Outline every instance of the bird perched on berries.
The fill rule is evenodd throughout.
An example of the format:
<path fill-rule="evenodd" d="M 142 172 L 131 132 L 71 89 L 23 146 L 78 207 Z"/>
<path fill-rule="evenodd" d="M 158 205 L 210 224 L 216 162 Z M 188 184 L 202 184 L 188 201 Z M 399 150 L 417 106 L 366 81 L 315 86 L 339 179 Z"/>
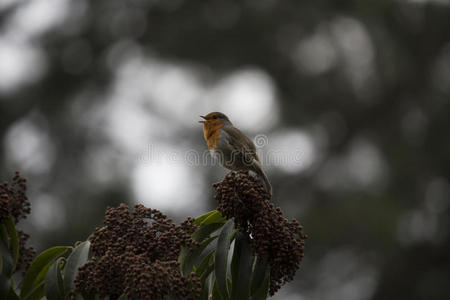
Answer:
<path fill-rule="evenodd" d="M 266 189 L 270 196 L 272 195 L 272 188 L 270 183 L 262 168 L 261 163 L 256 152 L 256 148 L 252 140 L 234 126 L 226 115 L 220 112 L 212 112 L 204 116 L 199 116 L 205 120 L 198 121 L 203 124 L 204 137 L 211 154 L 219 159 L 219 161 L 224 167 L 233 171 L 254 171 L 264 182 Z"/>

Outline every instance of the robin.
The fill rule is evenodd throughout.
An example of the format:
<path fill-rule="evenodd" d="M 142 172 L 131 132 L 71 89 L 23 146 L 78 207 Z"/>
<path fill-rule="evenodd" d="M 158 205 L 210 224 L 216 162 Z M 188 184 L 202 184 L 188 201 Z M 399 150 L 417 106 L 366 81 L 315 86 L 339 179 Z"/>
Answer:
<path fill-rule="evenodd" d="M 256 152 L 256 148 L 252 140 L 235 127 L 233 125 L 229 119 L 225 114 L 218 112 L 212 112 L 204 116 L 199 116 L 205 120 L 198 121 L 203 124 L 204 137 L 212 156 L 217 157 L 222 165 L 228 169 L 234 171 L 254 171 L 264 182 L 267 192 L 272 196 L 272 188 L 270 183 L 262 168 L 260 161 Z"/>

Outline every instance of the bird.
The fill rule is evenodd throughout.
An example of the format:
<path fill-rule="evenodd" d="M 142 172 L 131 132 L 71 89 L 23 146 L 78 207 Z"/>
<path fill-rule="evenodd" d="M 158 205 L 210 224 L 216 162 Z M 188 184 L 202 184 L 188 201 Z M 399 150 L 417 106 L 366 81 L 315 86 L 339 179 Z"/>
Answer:
<path fill-rule="evenodd" d="M 204 120 L 198 121 L 203 124 L 203 134 L 209 150 L 212 156 L 218 158 L 220 164 L 226 168 L 233 171 L 253 171 L 261 178 L 269 195 L 272 196 L 272 187 L 267 176 L 264 172 L 259 158 L 257 154 L 255 145 L 251 139 L 234 126 L 226 115 L 220 112 L 212 112 L 204 116 L 199 116 Z"/>

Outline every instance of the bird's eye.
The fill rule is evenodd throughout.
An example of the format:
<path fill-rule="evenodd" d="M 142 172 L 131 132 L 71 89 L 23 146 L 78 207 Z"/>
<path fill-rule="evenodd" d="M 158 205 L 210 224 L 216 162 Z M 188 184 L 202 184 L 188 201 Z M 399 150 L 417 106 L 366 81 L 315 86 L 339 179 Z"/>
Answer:
<path fill-rule="evenodd" d="M 213 119 L 217 119 L 218 117 L 219 116 L 215 115 L 214 114 Z"/>

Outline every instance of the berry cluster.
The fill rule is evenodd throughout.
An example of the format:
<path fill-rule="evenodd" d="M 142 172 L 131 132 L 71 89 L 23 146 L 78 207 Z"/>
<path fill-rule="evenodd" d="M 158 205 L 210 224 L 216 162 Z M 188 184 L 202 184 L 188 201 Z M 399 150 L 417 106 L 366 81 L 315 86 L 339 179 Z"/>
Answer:
<path fill-rule="evenodd" d="M 140 205 L 135 206 L 134 212 L 130 212 L 128 206 L 122 204 L 115 208 L 110 208 L 106 211 L 103 227 L 97 228 L 90 238 L 91 243 L 92 258 L 79 269 L 79 273 L 75 282 L 78 291 L 84 291 L 89 294 L 108 295 L 113 299 L 124 293 L 129 297 L 135 299 L 163 299 L 167 296 L 171 295 L 181 299 L 197 299 L 202 289 L 200 279 L 193 274 L 186 278 L 182 276 L 179 270 L 179 264 L 177 260 L 182 246 L 193 248 L 199 244 L 189 236 L 197 228 L 192 224 L 195 219 L 189 218 L 179 225 L 175 225 L 172 221 L 160 212 Z"/>
<path fill-rule="evenodd" d="M 26 179 L 22 178 L 18 172 L 16 172 L 13 178 L 12 183 L 6 182 L 0 183 L 0 224 L 10 215 L 13 217 L 16 224 L 20 219 L 24 219 L 29 214 L 31 210 L 29 201 L 26 195 Z"/>
<path fill-rule="evenodd" d="M 16 226 L 20 219 L 25 219 L 31 210 L 30 203 L 26 195 L 26 180 L 16 171 L 11 183 L 7 182 L 0 183 L 0 225 L 11 215 L 13 218 Z M 19 259 L 15 270 L 19 270 L 22 266 L 25 271 L 29 266 L 35 254 L 35 250 L 30 246 L 26 247 L 26 243 L 29 237 L 27 234 L 20 230 L 17 231 L 19 242 Z"/>
<path fill-rule="evenodd" d="M 283 215 L 280 208 L 269 202 L 270 196 L 258 179 L 248 174 L 248 172 L 230 172 L 222 181 L 215 184 L 214 187 L 217 193 L 215 197 L 218 202 L 218 209 L 226 219 L 234 218 L 237 227 L 242 231 L 247 233 L 250 238 L 253 250 L 257 257 L 263 257 L 267 255 L 271 267 L 270 274 L 270 295 L 275 294 L 280 288 L 285 283 L 292 280 L 297 270 L 300 266 L 301 261 L 304 254 L 304 241 L 307 237 L 302 231 L 302 227 L 297 220 L 289 221 Z"/>

